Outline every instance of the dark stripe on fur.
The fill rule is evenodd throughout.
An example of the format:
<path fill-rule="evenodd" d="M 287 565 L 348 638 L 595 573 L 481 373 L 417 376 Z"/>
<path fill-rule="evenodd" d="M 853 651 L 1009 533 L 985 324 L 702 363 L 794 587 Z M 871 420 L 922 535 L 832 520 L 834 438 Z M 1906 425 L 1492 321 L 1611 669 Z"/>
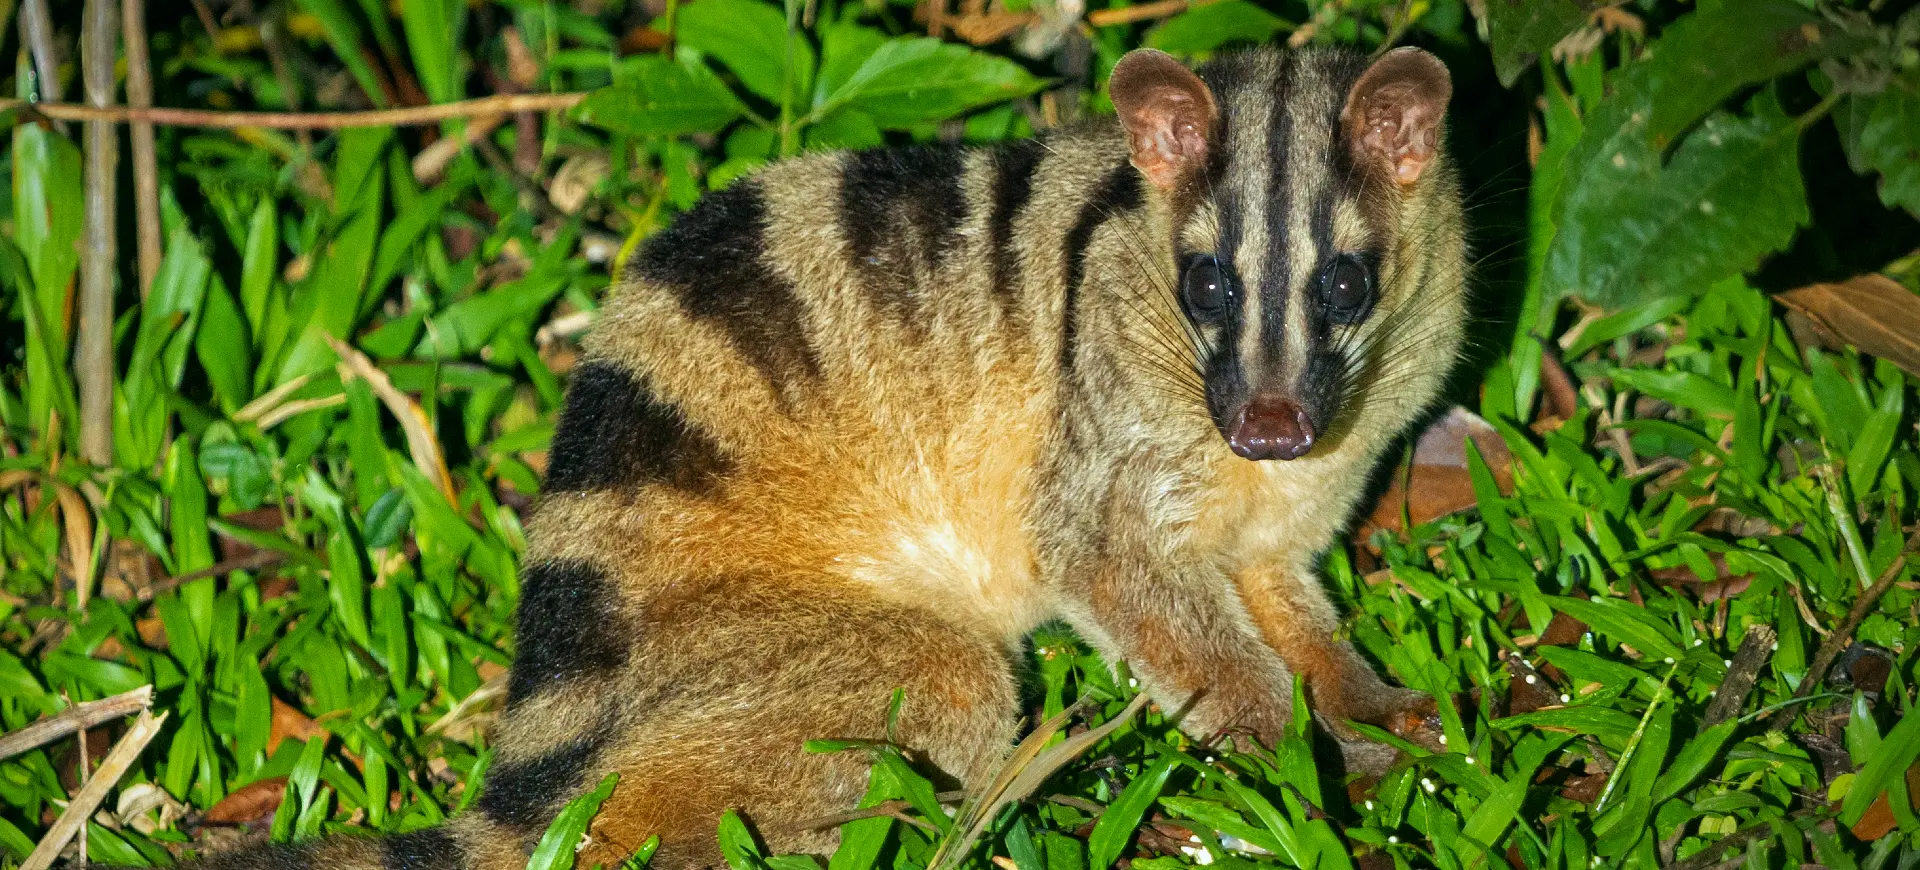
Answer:
<path fill-rule="evenodd" d="M 385 870 L 451 870 L 464 865 L 464 853 L 447 829 L 436 827 L 411 832 L 386 838 L 383 842 Z"/>
<path fill-rule="evenodd" d="M 1059 361 L 1063 370 L 1071 367 L 1077 347 L 1078 318 L 1077 305 L 1086 270 L 1087 251 L 1094 232 L 1101 224 L 1123 212 L 1139 208 L 1144 200 L 1141 174 L 1128 162 L 1123 162 L 1108 171 L 1093 195 L 1082 207 L 1073 225 L 1065 237 L 1065 296 L 1063 304 L 1062 340 Z"/>
<path fill-rule="evenodd" d="M 1013 243 L 1013 223 L 1030 200 L 1034 177 L 1045 151 L 1040 142 L 1028 139 L 1014 143 L 994 152 L 993 204 L 989 217 L 989 246 L 992 257 L 992 287 L 1005 316 L 1016 319 L 1020 300 L 1019 285 L 1021 281 L 1018 255 Z"/>
<path fill-rule="evenodd" d="M 1290 52 L 1282 55 L 1277 80 L 1271 84 L 1270 93 L 1275 94 L 1268 136 L 1268 184 L 1265 199 L 1268 209 L 1268 249 L 1259 271 L 1263 286 L 1251 290 L 1262 293 L 1260 333 L 1262 347 L 1256 349 L 1271 363 L 1277 363 L 1285 347 L 1286 319 L 1293 295 L 1289 285 L 1293 253 L 1289 222 L 1296 194 L 1288 164 L 1294 135 L 1294 104 L 1302 97 L 1292 92 L 1298 54 Z"/>
<path fill-rule="evenodd" d="M 596 359 L 583 364 L 574 374 L 550 449 L 550 463 L 545 488 L 550 492 L 620 488 L 661 481 L 695 493 L 705 492 L 732 467 L 718 445 L 697 427 L 688 422 L 675 406 L 659 401 L 648 388 L 616 363 Z"/>
<path fill-rule="evenodd" d="M 920 327 L 916 296 L 937 289 L 921 284 L 940 270 L 957 239 L 957 229 L 967 216 L 967 204 L 961 188 L 964 152 L 956 146 L 931 146 L 907 149 L 862 151 L 848 154 L 842 173 L 841 223 L 847 234 L 853 257 L 875 306 L 902 324 Z"/>
<path fill-rule="evenodd" d="M 597 731 L 595 736 L 571 741 L 535 759 L 497 764 L 486 775 L 482 793 L 476 804 L 478 810 L 493 822 L 529 831 L 544 828 L 563 805 L 581 789 L 583 776 L 608 740 L 604 731 Z"/>
<path fill-rule="evenodd" d="M 516 656 L 509 675 L 508 702 L 510 707 L 542 691 L 591 675 L 607 673 L 622 667 L 636 638 L 617 607 L 617 593 L 604 571 L 578 559 L 537 562 L 522 568 L 522 592 L 516 615 Z"/>
<path fill-rule="evenodd" d="M 210 854 L 191 864 L 192 870 L 314 870 L 315 847 L 313 843 L 295 845 L 267 843 L 256 847 L 246 847 Z M 102 865 L 87 865 L 94 868 Z"/>
<path fill-rule="evenodd" d="M 774 271 L 765 257 L 766 206 L 762 189 L 753 181 L 741 181 L 711 194 L 645 243 L 634 262 L 638 278 L 674 289 L 683 308 L 692 316 L 726 331 L 735 349 L 779 390 L 796 388 L 820 375 L 820 363 L 805 327 L 805 312 L 791 282 Z"/>

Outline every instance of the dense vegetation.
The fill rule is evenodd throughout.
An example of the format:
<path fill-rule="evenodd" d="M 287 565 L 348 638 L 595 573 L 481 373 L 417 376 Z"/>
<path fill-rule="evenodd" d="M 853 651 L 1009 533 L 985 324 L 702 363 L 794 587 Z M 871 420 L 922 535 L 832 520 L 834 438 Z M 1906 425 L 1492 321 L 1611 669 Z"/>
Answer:
<path fill-rule="evenodd" d="M 1919 585 L 1907 565 L 1920 473 L 1912 374 L 1920 365 L 1920 12 L 1885 3 L 1448 0 L 1111 3 L 699 0 L 204 0 L 147 7 L 118 72 L 165 107 L 286 112 L 404 108 L 497 94 L 594 92 L 570 111 L 470 112 L 429 125 L 294 129 L 195 116 L 157 127 L 157 199 L 142 195 L 138 150 L 122 158 L 120 191 L 90 205 L 77 112 L 9 105 L 0 268 L 0 724 L 8 733 L 79 703 L 151 686 L 154 719 L 114 720 L 0 760 L 0 863 L 24 862 L 89 777 L 108 795 L 79 838 L 92 861 L 164 865 L 194 849 L 348 829 L 403 831 L 431 824 L 475 799 L 490 761 L 485 726 L 501 701 L 523 528 L 579 334 L 592 322 L 611 268 L 704 191 L 799 150 L 932 140 L 998 141 L 1104 112 L 1100 82 L 1122 52 L 1143 43 L 1197 59 L 1236 43 L 1424 45 L 1455 73 L 1452 143 L 1471 181 L 1477 340 L 1452 397 L 1486 421 L 1459 417 L 1391 477 L 1396 493 L 1324 567 L 1360 647 L 1404 683 L 1443 697 L 1447 754 L 1417 750 L 1382 780 L 1344 783 L 1322 769 L 1327 749 L 1306 726 L 1269 753 L 1230 754 L 1181 737 L 1152 708 L 1119 722 L 1135 691 L 1068 634 L 1044 630 L 1031 645 L 1037 761 L 1002 799 L 948 817 L 932 787 L 894 751 L 875 748 L 874 813 L 848 822 L 831 870 L 954 862 L 1037 870 L 1190 865 L 1522 867 L 1691 866 L 1912 868 L 1920 863 Z M 77 48 L 88 3 L 0 2 L 18 58 L 10 93 L 52 103 L 103 64 Z M 122 230 L 113 269 L 110 404 L 89 405 L 84 238 L 90 222 Z M 556 822 L 534 863 L 564 868 L 595 804 L 590 794 Z M 719 831 L 738 870 L 818 866 L 763 853 L 732 818 Z M 144 233 L 165 259 L 136 257 Z"/>

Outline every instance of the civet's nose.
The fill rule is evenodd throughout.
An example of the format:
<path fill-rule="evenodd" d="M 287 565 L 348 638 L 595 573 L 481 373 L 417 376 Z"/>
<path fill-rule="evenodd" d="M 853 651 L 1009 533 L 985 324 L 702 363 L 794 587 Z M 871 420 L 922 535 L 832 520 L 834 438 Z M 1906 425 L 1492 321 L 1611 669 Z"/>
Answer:
<path fill-rule="evenodd" d="M 1313 448 L 1316 435 L 1313 423 L 1298 403 L 1292 400 L 1256 395 L 1236 416 L 1227 434 L 1228 444 L 1237 455 L 1250 460 L 1282 459 L 1289 460 L 1305 455 Z"/>

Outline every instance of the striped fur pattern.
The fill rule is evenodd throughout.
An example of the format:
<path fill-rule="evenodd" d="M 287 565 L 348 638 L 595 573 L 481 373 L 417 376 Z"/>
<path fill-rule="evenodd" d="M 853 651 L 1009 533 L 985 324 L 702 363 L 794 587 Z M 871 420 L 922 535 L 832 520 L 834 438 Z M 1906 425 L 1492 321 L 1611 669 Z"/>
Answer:
<path fill-rule="evenodd" d="M 699 867 L 720 861 L 712 831 L 725 808 L 741 808 L 773 850 L 831 850 L 835 834 L 799 824 L 855 805 L 867 775 L 858 754 L 803 754 L 806 738 L 882 738 L 890 693 L 906 691 L 898 738 L 954 783 L 981 782 L 1010 748 L 1019 711 L 1014 658 L 1037 623 L 1062 617 L 1113 659 L 1125 659 L 1159 703 L 1199 737 L 1227 728 L 1274 738 L 1289 719 L 1292 674 L 1305 674 L 1316 711 L 1339 735 L 1347 718 L 1389 723 L 1426 702 L 1386 683 L 1334 633 L 1339 620 L 1311 569 L 1348 518 L 1371 465 L 1433 397 L 1461 336 L 1464 260 L 1457 183 L 1436 142 L 1446 72 L 1424 54 L 1361 91 L 1400 51 L 1373 65 L 1350 53 L 1260 51 L 1221 59 L 1194 75 L 1151 52 L 1114 80 L 1123 119 L 990 149 L 949 147 L 812 155 L 780 163 L 713 194 L 642 248 L 607 304 L 559 421 L 546 494 L 532 517 L 508 707 L 494 735 L 498 754 L 475 809 L 439 829 L 377 844 L 328 841 L 243 865 L 519 868 L 556 811 L 611 770 L 623 774 L 578 863 L 615 863 L 654 834 L 663 838 L 654 866 Z M 1315 442 L 1298 458 L 1246 460 L 1228 442 L 1247 407 L 1297 408 Z M 1325 274 L 1341 256 L 1362 262 L 1367 313 L 1330 306 Z M 1200 260 L 1227 282 L 1219 310 L 1196 314 L 1193 271 Z M 1351 759 L 1376 764 L 1380 755 L 1355 742 Z"/>

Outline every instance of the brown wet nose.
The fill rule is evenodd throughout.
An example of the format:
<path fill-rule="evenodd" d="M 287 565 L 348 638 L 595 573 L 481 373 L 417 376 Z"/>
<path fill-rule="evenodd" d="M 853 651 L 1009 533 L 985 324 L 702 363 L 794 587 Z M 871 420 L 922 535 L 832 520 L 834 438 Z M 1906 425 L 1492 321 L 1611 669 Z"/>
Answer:
<path fill-rule="evenodd" d="M 1313 424 L 1299 404 L 1291 400 L 1256 396 L 1240 411 L 1234 420 L 1227 437 L 1230 448 L 1238 455 L 1248 460 L 1293 459 L 1305 455 L 1313 448 L 1316 435 Z"/>

